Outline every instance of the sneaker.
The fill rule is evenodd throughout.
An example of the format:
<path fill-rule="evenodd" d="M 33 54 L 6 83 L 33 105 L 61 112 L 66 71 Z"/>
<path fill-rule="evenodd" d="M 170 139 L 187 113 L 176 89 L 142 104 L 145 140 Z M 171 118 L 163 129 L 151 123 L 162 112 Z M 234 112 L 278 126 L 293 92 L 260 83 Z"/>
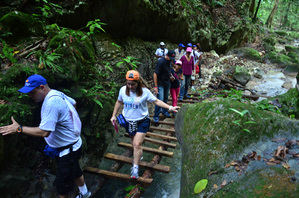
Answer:
<path fill-rule="evenodd" d="M 171 115 L 167 112 L 166 111 L 163 115 L 167 118 L 171 118 Z"/>
<path fill-rule="evenodd" d="M 153 121 L 156 123 L 160 122 L 159 121 L 159 117 L 153 117 Z"/>
<path fill-rule="evenodd" d="M 77 198 L 87 198 L 91 197 L 91 193 L 89 190 L 87 193 L 83 195 L 80 193 L 78 193 L 80 194 L 75 197 Z"/>
<path fill-rule="evenodd" d="M 134 179 L 138 179 L 139 177 L 138 172 L 138 168 L 134 167 L 136 168 L 132 167 L 131 170 L 131 178 Z"/>

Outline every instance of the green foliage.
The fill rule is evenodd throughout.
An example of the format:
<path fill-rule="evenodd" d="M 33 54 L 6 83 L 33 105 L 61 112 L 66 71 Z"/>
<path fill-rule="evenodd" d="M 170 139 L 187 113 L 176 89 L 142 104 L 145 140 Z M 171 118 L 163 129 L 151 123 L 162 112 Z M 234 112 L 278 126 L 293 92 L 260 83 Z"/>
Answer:
<path fill-rule="evenodd" d="M 215 7 L 220 6 L 218 7 L 223 7 L 224 6 L 224 2 L 226 1 L 221 0 L 223 1 L 211 0 L 207 0 L 208 5 L 209 5 L 214 8 Z"/>
<path fill-rule="evenodd" d="M 100 22 L 100 19 L 96 19 L 93 21 L 89 21 L 86 26 L 87 28 L 88 26 L 89 30 L 88 35 L 94 34 L 96 31 L 100 30 L 104 32 L 106 31 L 102 28 L 102 25 L 107 25 L 104 23 Z"/>
<path fill-rule="evenodd" d="M 5 41 L 0 39 L 1 42 L 2 40 L 2 52 L 0 53 L 0 57 L 2 60 L 7 59 L 12 63 L 15 63 L 16 61 L 16 59 L 14 57 L 14 52 L 13 48 L 9 47 L 9 46 Z"/>
<path fill-rule="evenodd" d="M 36 55 L 39 61 L 38 69 L 43 69 L 45 68 L 50 70 L 51 72 L 56 73 L 60 72 L 64 72 L 63 68 L 55 63 L 63 56 L 60 54 L 58 54 L 54 52 L 51 52 L 49 49 L 44 52 L 41 50 L 35 51 L 29 54 L 27 57 L 33 54 Z"/>
<path fill-rule="evenodd" d="M 226 97 L 237 101 L 243 101 L 244 99 L 242 98 L 243 92 L 242 90 L 237 90 L 232 88 L 229 90 L 223 90 L 223 92 L 228 96 Z"/>
<path fill-rule="evenodd" d="M 249 124 L 254 124 L 257 122 L 250 120 L 246 121 L 242 118 L 244 118 L 246 114 L 249 114 L 249 111 L 248 110 L 238 111 L 239 110 L 232 108 L 230 108 L 228 109 L 238 114 L 241 119 L 235 120 L 234 120 L 231 122 L 241 128 L 241 130 L 246 132 L 250 133 L 250 130 L 244 127 Z"/>
<path fill-rule="evenodd" d="M 141 63 L 139 62 L 138 62 L 136 58 L 131 56 L 127 56 L 126 58 L 122 58 L 123 61 L 118 62 L 116 65 L 118 67 L 124 66 L 126 70 L 135 70 L 137 69 L 139 64 Z"/>
<path fill-rule="evenodd" d="M 265 110 L 277 113 L 281 113 L 278 107 L 268 102 L 270 101 L 266 99 L 263 100 L 257 103 L 253 103 L 254 107 L 255 105 L 257 109 L 261 110 Z"/>

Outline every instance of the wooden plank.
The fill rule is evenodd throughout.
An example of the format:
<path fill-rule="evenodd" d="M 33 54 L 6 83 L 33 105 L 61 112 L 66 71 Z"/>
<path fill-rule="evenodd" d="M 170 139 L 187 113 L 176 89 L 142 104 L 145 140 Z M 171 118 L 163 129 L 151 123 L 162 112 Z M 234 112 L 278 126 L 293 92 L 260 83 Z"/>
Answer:
<path fill-rule="evenodd" d="M 173 157 L 173 152 L 166 151 L 153 148 L 148 147 L 144 147 L 142 146 L 140 147 L 144 150 L 143 151 L 149 152 L 160 155 L 168 157 Z M 121 142 L 120 143 L 119 141 L 118 146 L 129 148 L 131 149 L 133 148 L 132 144 Z"/>
<path fill-rule="evenodd" d="M 159 139 L 154 139 L 146 137 L 145 136 L 144 141 L 151 142 L 151 143 L 165 146 L 173 148 L 177 147 L 176 146 L 176 144 L 165 141 L 157 140 Z M 126 133 L 125 136 L 127 137 L 131 137 Z"/>
<path fill-rule="evenodd" d="M 152 169 L 156 171 L 164 172 L 165 173 L 169 173 L 170 171 L 170 167 L 168 166 L 163 165 L 159 164 L 154 165 L 153 163 L 142 161 L 139 162 L 139 166 L 140 166 Z M 130 164 L 132 164 L 133 160 L 133 158 L 126 157 L 121 155 L 116 155 L 111 153 L 107 153 L 103 156 L 106 158 L 113 160 Z"/>
<path fill-rule="evenodd" d="M 170 129 L 158 127 L 151 126 L 150 129 L 150 130 L 159 131 L 173 133 L 175 133 L 175 130 L 174 129 Z"/>
<path fill-rule="evenodd" d="M 160 121 L 159 120 L 158 124 L 161 124 L 174 126 L 176 124 L 174 122 Z M 151 121 L 152 123 L 156 123 L 152 120 Z"/>
<path fill-rule="evenodd" d="M 166 140 L 177 141 L 177 138 L 176 137 L 164 135 L 156 133 L 148 132 L 147 131 L 146 136 L 154 137 Z"/>
<path fill-rule="evenodd" d="M 90 167 L 86 167 L 84 170 L 88 172 L 93 173 L 100 174 L 109 177 L 121 179 L 129 180 L 131 179 L 130 175 L 116 172 L 109 171 L 96 168 Z M 152 183 L 153 179 L 151 178 L 147 178 L 139 177 L 136 181 L 147 185 Z"/>

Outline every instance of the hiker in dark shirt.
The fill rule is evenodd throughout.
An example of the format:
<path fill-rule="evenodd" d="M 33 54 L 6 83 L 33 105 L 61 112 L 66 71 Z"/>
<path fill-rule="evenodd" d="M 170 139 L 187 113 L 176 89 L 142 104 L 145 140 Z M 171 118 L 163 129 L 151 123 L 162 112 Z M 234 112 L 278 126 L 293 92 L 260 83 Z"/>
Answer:
<path fill-rule="evenodd" d="M 167 55 L 159 59 L 156 66 L 154 74 L 154 89 L 158 99 L 163 101 L 163 102 L 167 103 L 170 86 L 171 66 L 171 61 L 174 61 L 175 53 L 172 49 L 167 54 Z M 159 120 L 159 115 L 162 108 L 162 113 L 167 117 L 170 117 L 170 114 L 169 114 L 167 109 L 165 109 L 158 106 L 155 106 L 155 111 L 153 119 L 156 124 Z"/>

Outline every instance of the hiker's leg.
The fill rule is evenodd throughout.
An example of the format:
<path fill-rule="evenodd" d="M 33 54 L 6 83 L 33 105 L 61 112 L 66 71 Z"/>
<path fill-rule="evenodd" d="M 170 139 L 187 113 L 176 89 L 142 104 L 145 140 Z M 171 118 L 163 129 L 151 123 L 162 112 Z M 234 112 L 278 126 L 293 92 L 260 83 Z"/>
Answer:
<path fill-rule="evenodd" d="M 134 137 L 133 140 L 133 157 L 134 155 L 133 163 L 137 165 L 139 164 L 139 161 L 141 157 L 143 152 L 141 148 L 141 146 L 144 140 L 144 138 L 146 134 L 146 133 L 137 132 Z"/>

